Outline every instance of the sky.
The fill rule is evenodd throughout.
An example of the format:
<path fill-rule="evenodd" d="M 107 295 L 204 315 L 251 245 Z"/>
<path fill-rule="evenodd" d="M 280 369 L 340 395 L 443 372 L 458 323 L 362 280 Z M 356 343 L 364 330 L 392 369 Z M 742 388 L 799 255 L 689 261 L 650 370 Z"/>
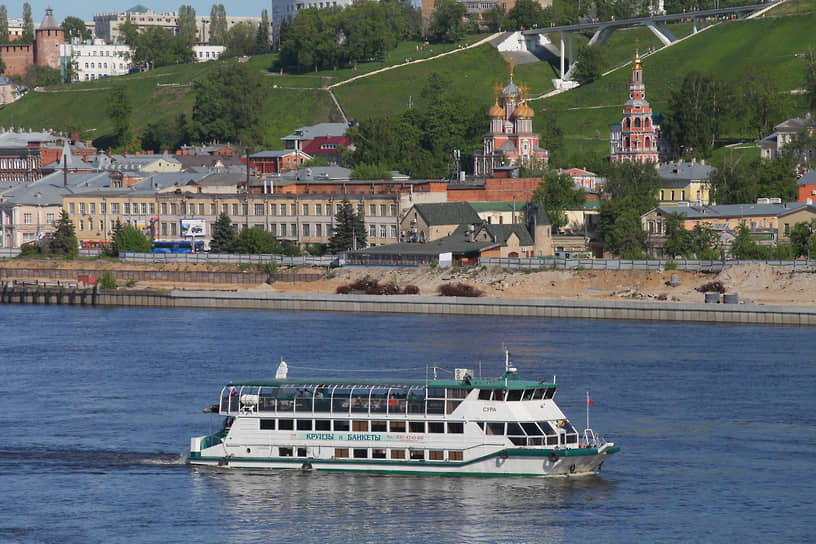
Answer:
<path fill-rule="evenodd" d="M 32 9 L 32 18 L 37 25 L 41 22 L 45 14 L 45 10 L 49 5 L 53 8 L 54 16 L 60 24 L 67 16 L 76 16 L 85 21 L 91 21 L 95 13 L 116 12 L 123 12 L 132 7 L 141 4 L 157 12 L 168 12 L 177 11 L 180 5 L 192 5 L 198 15 L 209 15 L 213 3 L 223 3 L 229 16 L 251 16 L 260 17 L 261 9 L 267 9 L 271 15 L 271 0 L 243 0 L 239 2 L 232 2 L 221 0 L 180 0 L 176 3 L 168 2 L 162 3 L 134 0 L 75 0 L 71 2 L 58 2 L 54 0 L 27 0 Z M 9 18 L 22 17 L 24 0 L 10 2 L 6 0 L 0 0 L 0 4 L 5 4 Z"/>

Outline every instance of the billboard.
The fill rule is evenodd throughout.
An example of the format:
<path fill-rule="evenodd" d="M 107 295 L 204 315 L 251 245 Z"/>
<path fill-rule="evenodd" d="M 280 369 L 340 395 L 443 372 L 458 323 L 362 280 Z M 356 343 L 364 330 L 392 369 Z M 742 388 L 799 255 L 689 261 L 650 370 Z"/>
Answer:
<path fill-rule="evenodd" d="M 180 219 L 180 232 L 182 237 L 198 237 L 205 236 L 206 232 L 206 223 L 205 219 Z"/>

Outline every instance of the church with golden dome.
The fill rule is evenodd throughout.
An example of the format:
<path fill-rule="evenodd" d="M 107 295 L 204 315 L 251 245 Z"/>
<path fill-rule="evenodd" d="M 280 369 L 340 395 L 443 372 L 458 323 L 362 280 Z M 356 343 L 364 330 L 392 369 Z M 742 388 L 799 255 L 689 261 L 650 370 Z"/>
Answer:
<path fill-rule="evenodd" d="M 548 152 L 538 146 L 539 136 L 533 133 L 532 122 L 534 111 L 527 103 L 527 88 L 513 83 L 513 68 L 511 63 L 510 83 L 502 89 L 498 84 L 495 88 L 495 102 L 489 111 L 490 130 L 484 137 L 483 149 L 474 152 L 474 175 L 478 177 L 492 177 L 494 169 L 503 166 L 530 166 L 534 164 L 546 165 L 548 160 Z"/>

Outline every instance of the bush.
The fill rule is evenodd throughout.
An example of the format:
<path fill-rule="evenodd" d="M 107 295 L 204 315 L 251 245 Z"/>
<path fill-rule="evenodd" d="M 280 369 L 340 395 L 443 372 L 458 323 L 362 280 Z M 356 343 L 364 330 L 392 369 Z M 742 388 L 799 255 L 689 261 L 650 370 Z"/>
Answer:
<path fill-rule="evenodd" d="M 117 283 L 111 271 L 109 270 L 105 270 L 102 275 L 101 279 L 99 281 L 99 285 L 100 289 L 116 289 Z"/>
<path fill-rule="evenodd" d="M 402 294 L 411 295 L 417 295 L 420 293 L 420 289 L 417 286 L 413 285 L 406 285 L 402 290 Z"/>
<path fill-rule="evenodd" d="M 470 285 L 462 283 L 458 283 L 456 284 L 446 284 L 439 287 L 439 291 L 440 295 L 445 296 L 470 297 L 481 297 L 482 292 Z"/>
<path fill-rule="evenodd" d="M 21 248 L 21 252 L 18 257 L 31 257 L 38 256 L 41 254 L 39 246 L 33 242 L 22 244 Z"/>
<path fill-rule="evenodd" d="M 411 294 L 419 294 L 419 288 L 412 285 L 407 286 L 402 289 L 393 282 L 382 285 L 380 285 L 378 281 L 367 276 L 350 284 L 339 286 L 336 289 L 336 294 L 349 294 L 353 292 L 363 292 L 370 295 L 388 295 Z"/>
<path fill-rule="evenodd" d="M 676 262 L 674 261 L 667 261 L 664 266 L 664 270 L 677 270 L 678 266 Z"/>
<path fill-rule="evenodd" d="M 722 282 L 718 281 L 713 281 L 696 288 L 696 291 L 705 293 L 708 292 L 712 292 L 725 293 L 726 289 Z"/>

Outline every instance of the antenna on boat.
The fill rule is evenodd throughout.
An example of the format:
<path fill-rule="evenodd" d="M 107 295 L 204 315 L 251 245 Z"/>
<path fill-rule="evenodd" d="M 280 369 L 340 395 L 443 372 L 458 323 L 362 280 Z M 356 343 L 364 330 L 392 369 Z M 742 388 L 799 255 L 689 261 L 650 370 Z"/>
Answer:
<path fill-rule="evenodd" d="M 433 378 L 435 382 L 437 379 L 437 367 L 435 366 L 433 366 Z"/>
<path fill-rule="evenodd" d="M 589 390 L 587 390 L 586 395 L 587 400 L 586 407 L 586 429 L 590 429 L 589 416 L 589 407 L 593 402 L 590 397 Z"/>

